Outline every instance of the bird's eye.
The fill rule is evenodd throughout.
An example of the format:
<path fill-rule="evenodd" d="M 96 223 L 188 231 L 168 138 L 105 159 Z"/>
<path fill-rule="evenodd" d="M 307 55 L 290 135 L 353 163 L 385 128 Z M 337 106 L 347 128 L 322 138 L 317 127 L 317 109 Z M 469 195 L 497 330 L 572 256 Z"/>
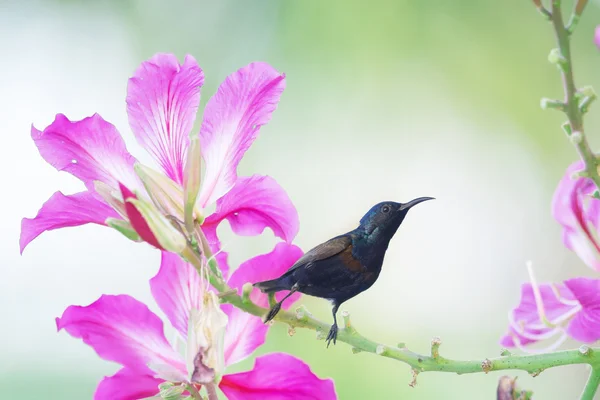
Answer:
<path fill-rule="evenodd" d="M 383 213 L 388 213 L 390 210 L 390 206 L 386 205 L 384 205 L 381 210 L 382 210 Z"/>

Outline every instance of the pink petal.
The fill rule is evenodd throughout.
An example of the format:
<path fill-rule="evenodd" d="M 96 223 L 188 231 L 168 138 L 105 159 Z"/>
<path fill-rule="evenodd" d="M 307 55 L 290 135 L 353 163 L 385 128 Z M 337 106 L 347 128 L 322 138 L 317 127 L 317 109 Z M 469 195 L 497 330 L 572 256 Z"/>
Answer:
<path fill-rule="evenodd" d="M 75 194 L 66 196 L 59 192 L 54 193 L 49 200 L 44 203 L 35 218 L 23 218 L 21 224 L 20 247 L 21 254 L 26 246 L 43 232 L 61 228 L 77 226 L 89 223 L 94 223 L 104 225 L 106 218 L 119 218 L 118 214 L 109 206 L 102 201 L 97 199 L 93 193 L 86 191 Z"/>
<path fill-rule="evenodd" d="M 297 246 L 281 242 L 277 244 L 272 252 L 254 257 L 241 264 L 232 275 L 228 282 L 229 286 L 236 289 L 241 293 L 241 289 L 245 282 L 255 283 L 261 281 L 277 278 L 284 273 L 303 255 L 303 251 Z M 257 289 L 253 289 L 250 297 L 252 301 L 261 306 L 267 307 L 268 303 L 267 295 L 262 293 Z M 300 294 L 296 293 L 286 300 L 283 308 L 289 308 L 293 302 L 299 299 Z M 288 292 L 280 292 L 275 296 L 279 300 L 285 296 Z"/>
<path fill-rule="evenodd" d="M 582 306 L 582 310 L 575 315 L 568 325 L 567 332 L 571 337 L 579 341 L 587 343 L 591 343 L 600 339 L 600 280 L 581 277 L 567 280 L 565 284 Z"/>
<path fill-rule="evenodd" d="M 206 168 L 202 189 L 198 200 L 201 208 L 211 204 L 233 187 L 237 177 L 237 167 L 244 154 L 258 135 L 260 127 L 269 121 L 274 110 L 285 87 L 285 76 L 266 63 L 252 63 L 227 77 L 213 97 L 209 100 L 204 112 L 204 118 L 200 133 L 200 140 Z"/>
<path fill-rule="evenodd" d="M 165 381 L 154 377 L 152 371 L 149 370 L 145 373 L 127 368 L 122 368 L 113 376 L 103 378 L 99 384 L 94 394 L 94 400 L 137 400 L 151 397 L 159 393 L 158 385 Z"/>
<path fill-rule="evenodd" d="M 119 183 L 119 187 L 124 201 L 126 213 L 130 223 L 139 236 L 146 242 L 157 248 L 162 250 L 162 246 L 160 244 L 143 216 L 132 203 L 127 201 L 127 199 L 132 198 L 137 199 L 137 196 L 123 184 Z"/>
<path fill-rule="evenodd" d="M 182 185 L 183 179 L 183 170 L 190 134 L 200 101 L 200 89 L 204 81 L 204 75 L 193 56 L 187 55 L 182 66 L 173 54 L 157 54 L 149 60 L 141 64 L 128 84 L 127 107 L 130 125 L 139 143 L 152 154 L 170 178 Z"/>
<path fill-rule="evenodd" d="M 230 365 L 236 363 L 248 357 L 253 351 L 264 343 L 268 327 L 262 322 L 261 318 L 241 311 L 228 305 L 224 305 L 221 309 L 228 314 L 229 320 L 225 337 L 225 364 Z M 240 292 L 244 283 L 248 282 L 253 283 L 278 277 L 286 271 L 303 255 L 302 250 L 296 246 L 280 242 L 271 253 L 257 256 L 243 263 L 233 274 L 229 280 L 228 284 Z M 250 297 L 253 302 L 264 307 L 268 307 L 268 300 L 266 295 L 261 293 L 258 289 L 253 289 Z M 300 294 L 296 293 L 284 302 L 283 309 L 289 309 L 293 303 L 299 299 Z M 279 301 L 289 292 L 280 292 L 275 296 Z"/>
<path fill-rule="evenodd" d="M 176 254 L 163 251 L 162 256 L 160 269 L 156 276 L 150 280 L 151 291 L 158 305 L 168 318 L 172 325 L 179 331 L 183 338 L 186 338 L 188 333 L 188 319 L 192 308 L 199 310 L 201 309 L 202 294 L 200 279 L 196 270 L 189 264 Z"/>
<path fill-rule="evenodd" d="M 597 47 L 600 48 L 600 26 L 597 26 L 595 29 L 594 38 L 594 42 Z"/>
<path fill-rule="evenodd" d="M 31 135 L 42 157 L 59 171 L 67 171 L 83 181 L 89 190 L 93 190 L 93 180 L 99 180 L 114 188 L 118 187 L 116 182 L 122 182 L 131 187 L 138 187 L 138 180 L 133 170 L 133 166 L 136 160 L 129 153 L 121 136 L 114 126 L 104 120 L 97 114 L 79 121 L 72 122 L 64 115 L 58 114 L 53 123 L 42 132 L 32 126 Z"/>
<path fill-rule="evenodd" d="M 595 189 L 593 182 L 586 178 L 571 179 L 572 174 L 584 168 L 582 160 L 571 165 L 557 187 L 553 198 L 552 211 L 555 218 L 563 227 L 563 240 L 567 248 L 573 251 L 591 268 L 600 271 L 600 245 L 598 241 L 596 232 L 600 229 L 600 200 L 591 197 Z"/>
<path fill-rule="evenodd" d="M 507 347 L 513 347 L 516 345 L 513 340 L 511 334 L 516 335 L 522 345 L 536 342 L 536 337 L 548 334 L 555 329 L 545 325 L 540 318 L 532 287 L 530 283 L 524 283 L 521 288 L 521 295 L 520 304 L 510 313 L 511 325 L 509 328 L 509 334 L 502 338 L 501 343 Z M 540 284 L 539 288 L 547 319 L 551 321 L 559 321 L 562 317 L 567 316 L 575 310 L 578 306 L 574 301 L 574 297 L 569 288 L 562 284 L 555 285 L 560 294 L 560 298 L 558 298 L 550 284 Z"/>
<path fill-rule="evenodd" d="M 253 369 L 247 372 L 225 375 L 219 386 L 229 400 L 282 400 L 286 399 L 303 400 L 328 400 L 337 398 L 333 381 L 329 379 L 320 379 L 311 371 L 309 366 L 300 360 L 290 355 L 282 353 L 273 353 L 257 358 Z"/>
<path fill-rule="evenodd" d="M 299 229 L 299 219 L 296 209 L 284 190 L 274 179 L 268 176 L 253 175 L 253 176 L 239 178 L 231 190 L 217 201 L 216 211 L 206 219 L 202 227 L 208 238 L 216 238 L 216 230 L 219 223 L 224 219 L 228 220 L 232 229 L 236 234 L 246 236 L 258 235 L 268 227 L 272 229 L 275 235 L 289 242 L 294 239 Z"/>
<path fill-rule="evenodd" d="M 160 366 L 167 366 L 180 374 L 182 381 L 186 376 L 186 367 L 181 357 L 170 345 L 163 334 L 163 322 L 142 303 L 127 295 L 103 295 L 95 302 L 87 306 L 71 306 L 66 309 L 62 317 L 56 319 L 57 330 L 65 329 L 72 337 L 80 338 L 87 344 L 92 347 L 101 358 L 118 363 L 126 367 L 139 371 L 146 371 L 147 367 Z"/>

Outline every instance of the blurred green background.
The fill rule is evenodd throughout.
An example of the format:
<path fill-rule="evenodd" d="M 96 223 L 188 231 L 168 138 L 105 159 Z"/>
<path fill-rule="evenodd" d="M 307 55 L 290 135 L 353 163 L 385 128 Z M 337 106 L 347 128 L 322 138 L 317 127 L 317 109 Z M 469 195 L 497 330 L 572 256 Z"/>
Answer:
<path fill-rule="evenodd" d="M 561 97 L 562 89 L 558 73 L 545 59 L 554 42 L 552 30 L 528 0 L 484 1 L 463 0 L 383 1 L 312 0 L 284 1 L 5 1 L 0 1 L 0 165 L 3 218 L 0 233 L 0 316 L 0 397 L 27 399 L 90 399 L 100 377 L 114 373 L 118 367 L 100 359 L 85 344 L 55 330 L 54 320 L 69 304 L 88 304 L 104 293 L 129 293 L 155 309 L 146 281 L 157 272 L 159 257 L 149 246 L 133 244 L 107 229 L 91 226 L 46 233 L 19 256 L 17 244 L 21 217 L 31 217 L 56 189 L 70 194 L 83 188 L 73 177 L 56 172 L 40 158 L 29 136 L 30 123 L 43 129 L 59 111 L 76 120 L 98 112 L 123 132 L 131 152 L 143 161 L 148 160 L 129 132 L 124 102 L 127 79 L 140 63 L 158 51 L 194 55 L 206 73 L 202 105 L 228 74 L 254 60 L 265 60 L 287 75 L 287 87 L 275 115 L 242 162 L 239 174 L 263 173 L 274 176 L 290 195 L 300 212 L 301 228 L 296 243 L 305 249 L 353 227 L 370 205 L 383 200 L 405 201 L 418 196 L 434 196 L 438 200 L 413 209 L 391 244 L 380 280 L 367 292 L 344 304 L 360 333 L 389 345 L 404 341 L 413 350 L 427 352 L 432 336 L 441 336 L 444 357 L 478 359 L 500 355 L 499 338 L 506 331 L 508 310 L 517 304 L 520 284 L 527 279 L 525 261 L 531 259 L 540 282 L 593 273 L 562 245 L 560 230 L 550 215 L 550 201 L 557 182 L 576 155 L 561 130 L 562 114 L 539 109 L 539 97 Z M 302 357 L 320 377 L 333 377 L 340 399 L 492 399 L 500 373 L 460 376 L 436 373 L 421 374 L 415 389 L 408 387 L 411 377 L 408 366 L 368 354 L 353 355 L 344 343 L 328 349 L 309 331 L 300 330 L 290 339 L 284 326 L 275 325 L 258 354 L 281 350 Z M 593 30 L 600 17 L 597 1 L 590 3 L 572 40 L 577 84 L 600 86 L 598 51 L 593 44 Z M 520 386 L 535 391 L 535 399 L 576 399 L 588 375 L 583 366 L 549 370 L 536 378 L 518 373 Z M 255 238 L 234 238 L 225 226 L 223 232 L 233 266 L 253 255 L 269 251 L 275 243 L 271 233 Z M 600 114 L 594 106 L 585 121 L 591 145 L 599 144 Z M 330 320 L 329 303 L 311 298 L 301 300 L 316 316 Z M 229 371 L 249 369 L 254 360 L 247 360 Z"/>

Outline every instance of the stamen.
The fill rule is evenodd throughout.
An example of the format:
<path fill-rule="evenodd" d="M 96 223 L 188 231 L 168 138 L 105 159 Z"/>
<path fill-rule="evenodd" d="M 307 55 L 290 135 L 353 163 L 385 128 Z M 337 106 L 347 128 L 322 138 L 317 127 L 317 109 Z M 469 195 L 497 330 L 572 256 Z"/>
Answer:
<path fill-rule="evenodd" d="M 550 286 L 553 292 L 558 300 L 559 301 L 565 305 L 570 306 L 580 306 L 580 303 L 576 300 L 570 300 L 561 295 L 559 290 L 555 283 L 550 283 Z"/>
<path fill-rule="evenodd" d="M 524 347 L 521 343 L 518 337 L 512 334 L 513 342 L 517 348 L 525 353 L 533 354 L 537 354 L 544 353 L 556 350 L 561 345 L 565 342 L 568 336 L 567 336 L 566 332 L 562 331 L 562 335 L 553 343 L 545 348 L 537 349 L 533 349 Z"/>
<path fill-rule="evenodd" d="M 536 303 L 538 314 L 541 321 L 549 327 L 554 327 L 547 318 L 545 314 L 545 311 L 540 290 L 534 275 L 531 261 L 527 261 L 526 265 L 530 279 L 533 292 Z"/>

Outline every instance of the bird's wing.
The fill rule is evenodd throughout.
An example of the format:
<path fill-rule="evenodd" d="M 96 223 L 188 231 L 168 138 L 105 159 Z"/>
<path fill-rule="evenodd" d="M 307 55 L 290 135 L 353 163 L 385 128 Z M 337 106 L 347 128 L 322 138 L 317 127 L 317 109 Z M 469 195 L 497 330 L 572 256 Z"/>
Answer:
<path fill-rule="evenodd" d="M 334 256 L 342 252 L 350 247 L 352 243 L 352 239 L 347 233 L 331 239 L 317 246 L 306 253 L 288 270 L 292 271 L 300 266 L 314 263 L 318 261 L 324 260 Z"/>

